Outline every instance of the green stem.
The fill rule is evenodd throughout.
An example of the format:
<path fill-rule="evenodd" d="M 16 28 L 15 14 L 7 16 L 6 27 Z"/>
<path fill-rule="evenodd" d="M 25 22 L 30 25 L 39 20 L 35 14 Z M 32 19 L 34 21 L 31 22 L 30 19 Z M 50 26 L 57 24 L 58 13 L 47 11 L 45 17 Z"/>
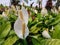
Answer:
<path fill-rule="evenodd" d="M 23 40 L 24 45 L 28 45 L 26 39 Z"/>

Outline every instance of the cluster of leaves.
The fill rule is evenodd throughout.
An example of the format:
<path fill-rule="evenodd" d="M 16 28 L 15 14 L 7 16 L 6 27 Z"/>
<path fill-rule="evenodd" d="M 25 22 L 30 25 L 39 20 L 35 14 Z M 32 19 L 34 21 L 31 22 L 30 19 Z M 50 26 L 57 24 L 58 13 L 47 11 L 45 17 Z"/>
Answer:
<path fill-rule="evenodd" d="M 18 38 L 13 30 L 11 30 L 11 24 L 7 19 L 2 16 L 0 16 L 0 45 L 12 45 L 20 38 Z"/>
<path fill-rule="evenodd" d="M 60 40 L 60 35 L 59 37 L 60 31 L 60 27 L 59 29 L 60 25 L 60 14 L 56 14 L 50 13 L 49 14 L 44 16 L 39 13 L 38 12 L 37 14 L 33 16 L 35 17 L 33 21 L 32 15 L 29 19 L 29 21 L 28 25 L 30 32 L 30 36 L 31 34 L 33 38 L 32 41 L 34 45 L 59 45 L 59 41 L 57 40 Z M 48 28 L 48 30 L 52 39 L 46 39 L 42 36 L 42 32 L 47 28 Z M 54 28 L 52 30 L 52 25 Z M 39 39 L 40 37 L 40 41 Z M 35 39 L 34 40 L 34 38 L 35 38 Z M 55 41 L 56 40 L 58 41 Z"/>

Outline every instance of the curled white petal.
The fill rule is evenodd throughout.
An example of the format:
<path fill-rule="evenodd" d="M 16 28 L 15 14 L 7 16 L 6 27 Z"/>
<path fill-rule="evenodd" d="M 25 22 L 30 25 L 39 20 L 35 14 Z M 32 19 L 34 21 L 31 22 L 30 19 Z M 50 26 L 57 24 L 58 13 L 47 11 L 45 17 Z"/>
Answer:
<path fill-rule="evenodd" d="M 51 38 L 51 37 L 48 32 L 49 31 L 44 30 L 42 33 L 42 36 L 46 38 Z"/>

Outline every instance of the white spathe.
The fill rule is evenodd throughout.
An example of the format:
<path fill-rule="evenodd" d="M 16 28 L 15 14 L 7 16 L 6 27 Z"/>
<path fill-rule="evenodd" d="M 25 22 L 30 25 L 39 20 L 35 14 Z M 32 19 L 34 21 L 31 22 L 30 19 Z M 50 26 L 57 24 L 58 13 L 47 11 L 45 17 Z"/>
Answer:
<path fill-rule="evenodd" d="M 2 16 L 6 17 L 5 11 L 4 13 L 3 11 Z"/>
<path fill-rule="evenodd" d="M 52 13 L 58 14 L 58 10 L 54 7 L 55 8 L 51 9 Z"/>
<path fill-rule="evenodd" d="M 45 30 L 42 32 L 42 36 L 45 38 L 51 38 L 51 37 L 48 32 L 49 31 Z"/>
<path fill-rule="evenodd" d="M 23 6 L 21 10 L 22 10 L 23 17 L 26 25 L 28 24 L 28 20 L 29 16 L 27 11 Z"/>
<path fill-rule="evenodd" d="M 25 8 L 23 6 L 21 10 L 22 11 L 23 17 L 24 20 L 21 20 L 20 15 L 20 13 L 14 25 L 14 28 L 15 32 L 19 38 L 23 39 L 27 37 L 29 34 L 29 30 L 27 26 L 28 22 L 28 14 Z M 25 30 L 24 34 L 25 32 L 24 37 L 22 32 L 23 31 L 22 28 L 23 21 L 25 24 Z"/>
<path fill-rule="evenodd" d="M 4 12 L 3 11 L 2 16 L 5 17 L 3 18 L 7 20 L 8 18 L 7 14 Z"/>
<path fill-rule="evenodd" d="M 22 39 L 27 37 L 29 34 L 29 30 L 26 24 L 25 31 L 25 36 L 23 38 L 22 29 L 22 20 L 21 22 L 20 18 L 18 18 L 15 23 L 14 26 L 15 33 L 16 33 L 18 37 Z"/>
<path fill-rule="evenodd" d="M 46 8 L 42 8 L 41 13 L 43 15 L 47 15 L 48 13 L 47 9 Z"/>
<path fill-rule="evenodd" d="M 60 5 L 58 8 L 60 12 Z"/>
<path fill-rule="evenodd" d="M 3 17 L 7 18 L 8 17 L 6 13 L 4 11 L 2 14 Z"/>

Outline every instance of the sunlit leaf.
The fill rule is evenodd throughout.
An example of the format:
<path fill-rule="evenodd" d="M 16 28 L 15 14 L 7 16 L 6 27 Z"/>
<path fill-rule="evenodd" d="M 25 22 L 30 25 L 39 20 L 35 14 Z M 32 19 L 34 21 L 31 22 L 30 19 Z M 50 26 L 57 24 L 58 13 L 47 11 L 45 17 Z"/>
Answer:
<path fill-rule="evenodd" d="M 10 37 L 6 39 L 2 45 L 13 45 L 19 38 L 16 36 L 10 36 Z"/>

